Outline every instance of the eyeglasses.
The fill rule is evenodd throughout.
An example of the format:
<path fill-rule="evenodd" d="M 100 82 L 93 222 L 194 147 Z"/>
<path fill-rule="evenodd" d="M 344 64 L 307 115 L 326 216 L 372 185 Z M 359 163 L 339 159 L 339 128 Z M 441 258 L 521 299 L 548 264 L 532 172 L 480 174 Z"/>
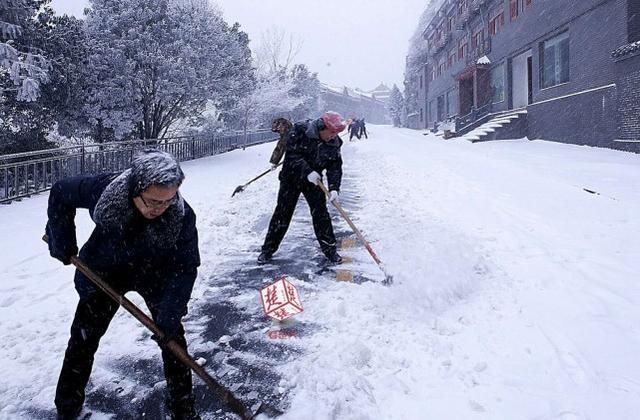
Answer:
<path fill-rule="evenodd" d="M 146 207 L 152 209 L 165 208 L 170 206 L 176 203 L 178 199 L 178 194 L 176 193 L 173 198 L 166 200 L 145 199 L 142 194 L 138 195 Z"/>

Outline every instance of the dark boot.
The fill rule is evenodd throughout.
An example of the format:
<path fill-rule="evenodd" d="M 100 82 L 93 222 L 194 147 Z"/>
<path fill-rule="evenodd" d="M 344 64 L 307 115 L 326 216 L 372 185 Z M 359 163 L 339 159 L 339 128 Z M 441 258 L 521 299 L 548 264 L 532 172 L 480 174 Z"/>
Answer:
<path fill-rule="evenodd" d="M 343 260 L 341 256 L 338 254 L 336 250 L 333 250 L 329 251 L 325 254 L 330 263 L 335 264 L 341 264 Z"/>
<path fill-rule="evenodd" d="M 264 252 L 264 251 L 260 253 L 257 259 L 258 264 L 265 264 L 272 260 L 272 254 L 267 252 Z"/>
<path fill-rule="evenodd" d="M 56 420 L 77 420 L 79 417 L 82 410 L 82 408 L 81 407 L 76 410 L 68 411 L 62 411 L 58 410 L 56 418 Z"/>
<path fill-rule="evenodd" d="M 170 414 L 172 420 L 201 420 L 201 417 L 197 413 L 194 407 L 194 399 L 192 396 L 188 396 L 177 401 L 167 401 L 167 406 L 169 410 Z"/>

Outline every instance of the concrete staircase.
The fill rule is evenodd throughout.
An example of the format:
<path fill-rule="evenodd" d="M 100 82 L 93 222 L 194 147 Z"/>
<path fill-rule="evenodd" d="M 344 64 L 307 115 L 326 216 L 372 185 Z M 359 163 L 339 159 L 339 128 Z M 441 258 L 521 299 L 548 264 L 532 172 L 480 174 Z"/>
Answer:
<path fill-rule="evenodd" d="M 527 136 L 527 126 L 526 122 L 527 112 L 525 108 L 521 110 L 513 111 L 493 116 L 490 120 L 468 132 L 458 137 L 473 142 L 507 139 L 521 138 Z"/>

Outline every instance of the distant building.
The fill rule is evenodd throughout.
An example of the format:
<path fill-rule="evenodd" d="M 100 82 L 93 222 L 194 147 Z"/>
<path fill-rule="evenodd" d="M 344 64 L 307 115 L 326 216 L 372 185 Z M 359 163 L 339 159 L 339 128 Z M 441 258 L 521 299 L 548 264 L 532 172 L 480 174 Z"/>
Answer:
<path fill-rule="evenodd" d="M 519 111 L 523 121 L 510 134 L 577 144 L 582 144 L 640 151 L 640 0 L 444 0 L 422 34 L 428 46 L 428 55 L 419 78 L 419 128 L 431 128 L 445 122 L 454 123 L 458 135 L 468 133 L 494 117 Z M 491 138 L 500 138 L 497 132 Z"/>
<path fill-rule="evenodd" d="M 391 89 L 388 87 L 383 83 L 379 85 L 373 90 L 367 93 L 370 93 L 372 97 L 383 102 L 387 103 L 391 93 Z"/>
<path fill-rule="evenodd" d="M 366 121 L 374 124 L 389 124 L 389 119 L 385 103 L 374 97 L 371 93 L 367 93 L 346 87 L 335 87 L 322 84 L 321 89 L 321 96 L 325 104 L 325 110 L 332 110 L 338 112 L 345 118 L 365 118 Z"/>

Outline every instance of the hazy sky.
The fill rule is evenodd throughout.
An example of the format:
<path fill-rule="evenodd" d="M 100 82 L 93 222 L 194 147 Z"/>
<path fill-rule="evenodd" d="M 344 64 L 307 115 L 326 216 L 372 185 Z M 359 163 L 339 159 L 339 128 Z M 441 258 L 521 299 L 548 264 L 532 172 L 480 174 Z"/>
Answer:
<path fill-rule="evenodd" d="M 216 0 L 228 23 L 239 22 L 252 41 L 258 43 L 263 31 L 274 26 L 281 27 L 289 34 L 301 39 L 303 43 L 295 62 L 307 64 L 312 71 L 318 72 L 321 81 L 335 85 L 346 85 L 370 91 L 383 81 L 390 86 L 395 82 L 402 89 L 404 65 L 409 39 L 416 27 L 420 15 L 429 1 L 424 0 Z M 84 0 L 53 0 L 52 7 L 59 13 L 69 13 L 82 18 L 82 11 L 89 3 Z"/>

